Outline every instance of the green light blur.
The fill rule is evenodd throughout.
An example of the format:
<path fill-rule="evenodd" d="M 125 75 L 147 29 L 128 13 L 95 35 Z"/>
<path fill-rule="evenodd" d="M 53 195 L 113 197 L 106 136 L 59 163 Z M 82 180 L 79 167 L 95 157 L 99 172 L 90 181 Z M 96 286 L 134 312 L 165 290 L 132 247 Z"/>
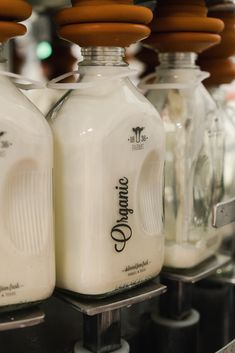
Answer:
<path fill-rule="evenodd" d="M 39 43 L 37 47 L 37 56 L 40 60 L 44 60 L 50 57 L 52 53 L 52 47 L 50 43 L 46 41 L 43 41 Z"/>

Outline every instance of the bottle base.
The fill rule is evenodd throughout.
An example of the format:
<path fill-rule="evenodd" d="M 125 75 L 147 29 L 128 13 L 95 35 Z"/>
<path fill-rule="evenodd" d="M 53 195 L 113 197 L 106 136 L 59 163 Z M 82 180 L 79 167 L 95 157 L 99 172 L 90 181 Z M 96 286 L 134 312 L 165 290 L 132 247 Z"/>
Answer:
<path fill-rule="evenodd" d="M 131 285 L 128 285 L 124 287 L 108 292 L 101 294 L 86 294 L 80 293 L 70 290 L 62 288 L 57 286 L 56 288 L 58 291 L 68 295 L 82 299 L 95 300 L 103 299 L 111 297 L 122 293 L 138 287 L 150 281 L 158 278 L 158 275 L 155 276 L 140 282 L 135 283 Z"/>
<path fill-rule="evenodd" d="M 181 244 L 183 245 L 173 244 L 175 245 L 166 245 L 165 250 L 165 257 L 164 266 L 168 268 L 185 269 L 189 268 L 193 268 L 199 265 L 203 262 L 206 261 L 216 253 L 216 249 L 220 246 L 215 243 L 215 247 L 206 249 L 204 248 L 198 248 L 194 246 Z"/>
<path fill-rule="evenodd" d="M 33 302 L 26 303 L 16 304 L 4 306 L 0 307 L 0 314 L 11 313 L 16 311 L 21 310 L 29 309 L 33 307 L 43 303 L 46 300 L 42 300 Z"/>

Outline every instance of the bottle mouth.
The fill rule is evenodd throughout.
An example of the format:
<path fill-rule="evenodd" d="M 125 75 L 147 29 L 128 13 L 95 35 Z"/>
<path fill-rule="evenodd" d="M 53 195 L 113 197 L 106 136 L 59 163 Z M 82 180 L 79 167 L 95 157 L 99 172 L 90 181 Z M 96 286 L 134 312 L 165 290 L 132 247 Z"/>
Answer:
<path fill-rule="evenodd" d="M 158 56 L 160 64 L 162 68 L 165 67 L 169 69 L 169 68 L 176 69 L 185 68 L 196 69 L 200 68 L 196 65 L 196 61 L 198 56 L 196 53 L 192 52 L 185 53 L 185 52 L 177 52 L 175 53 L 159 53 Z"/>
<path fill-rule="evenodd" d="M 81 49 L 81 53 L 84 59 L 85 60 L 79 64 L 82 66 L 120 66 L 124 67 L 129 65 L 125 62 L 125 49 L 120 47 L 86 47 L 88 48 L 83 48 Z"/>

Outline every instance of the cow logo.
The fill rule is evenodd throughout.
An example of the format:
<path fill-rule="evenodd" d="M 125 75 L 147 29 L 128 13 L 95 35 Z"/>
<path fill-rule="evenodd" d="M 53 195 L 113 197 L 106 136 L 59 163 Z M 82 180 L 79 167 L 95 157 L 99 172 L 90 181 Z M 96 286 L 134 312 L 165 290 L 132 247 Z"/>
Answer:
<path fill-rule="evenodd" d="M 137 126 L 138 127 L 132 128 L 132 131 L 134 134 L 130 136 L 131 137 L 127 140 L 131 143 L 132 147 L 132 150 L 140 150 L 144 149 L 144 143 L 148 140 L 148 136 L 145 134 L 143 134 L 143 130 L 146 128 Z"/>

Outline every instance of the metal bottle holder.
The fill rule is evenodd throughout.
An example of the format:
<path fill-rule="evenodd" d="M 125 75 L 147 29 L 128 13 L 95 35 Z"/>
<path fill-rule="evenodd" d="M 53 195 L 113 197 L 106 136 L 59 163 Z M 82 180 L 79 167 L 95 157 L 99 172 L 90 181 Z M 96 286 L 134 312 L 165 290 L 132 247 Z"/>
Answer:
<path fill-rule="evenodd" d="M 158 314 L 152 314 L 153 324 L 153 332 L 154 342 L 153 340 L 154 349 L 159 353 L 198 353 L 199 346 L 198 335 L 200 314 L 192 308 L 192 297 L 194 284 L 201 280 L 206 278 L 217 271 L 222 266 L 228 264 L 231 260 L 229 256 L 219 254 L 212 257 L 195 268 L 178 271 L 170 269 L 164 269 L 161 275 L 161 282 L 167 286 L 167 292 L 164 296 L 160 298 Z"/>
<path fill-rule="evenodd" d="M 135 288 L 108 298 L 92 300 L 90 299 L 82 299 L 63 292 L 57 291 L 56 296 L 83 314 L 83 342 L 78 342 L 75 346 L 74 353 L 107 353 L 111 352 L 120 353 L 129 353 L 129 345 L 121 339 L 121 308 L 128 307 L 149 300 L 166 292 L 166 288 L 164 285 L 160 284 L 158 279 L 155 279 Z"/>
<path fill-rule="evenodd" d="M 32 307 L 34 308 L 30 308 L 12 312 L 10 313 L 5 313 L 0 315 L 0 332 L 12 330 L 25 328 L 35 326 L 44 322 L 45 317 L 45 313 L 40 309 L 37 307 Z"/>
<path fill-rule="evenodd" d="M 201 311 L 201 334 L 200 338 L 202 343 L 203 352 L 213 353 L 233 340 L 235 336 L 235 322 L 234 318 L 235 308 L 234 302 L 235 284 L 235 273 L 234 254 L 232 255 L 232 261 L 228 264 L 220 268 L 199 285 L 195 290 L 194 295 L 194 305 Z M 235 221 L 235 198 L 225 202 L 219 203 L 214 207 L 213 214 L 213 226 L 219 228 Z M 219 352 L 235 352 L 235 342 L 231 342 L 231 344 L 227 346 Z"/>
<path fill-rule="evenodd" d="M 234 353 L 235 351 L 235 340 L 233 341 L 225 347 L 215 353 Z"/>
<path fill-rule="evenodd" d="M 235 198 L 232 199 L 226 202 L 222 202 L 216 205 L 213 210 L 213 225 L 215 228 L 219 228 L 224 226 L 225 225 L 235 222 Z M 234 261 L 229 264 L 229 268 L 223 267 L 219 269 L 208 279 L 212 281 L 212 282 L 224 284 L 228 284 L 234 286 L 235 284 L 235 265 Z M 225 270 L 228 269 L 228 271 Z"/>
<path fill-rule="evenodd" d="M 217 254 L 192 269 L 176 270 L 165 268 L 161 274 L 161 282 L 167 286 L 167 293 L 159 299 L 159 312 L 152 315 L 153 323 L 152 333 L 154 350 L 160 353 L 198 353 L 199 349 L 199 324 L 200 316 L 198 312 L 192 308 L 192 300 L 194 284 L 215 274 L 231 262 L 231 257 L 223 254 Z M 213 226 L 217 228 L 235 221 L 235 199 L 222 203 L 215 206 L 213 210 Z"/>

